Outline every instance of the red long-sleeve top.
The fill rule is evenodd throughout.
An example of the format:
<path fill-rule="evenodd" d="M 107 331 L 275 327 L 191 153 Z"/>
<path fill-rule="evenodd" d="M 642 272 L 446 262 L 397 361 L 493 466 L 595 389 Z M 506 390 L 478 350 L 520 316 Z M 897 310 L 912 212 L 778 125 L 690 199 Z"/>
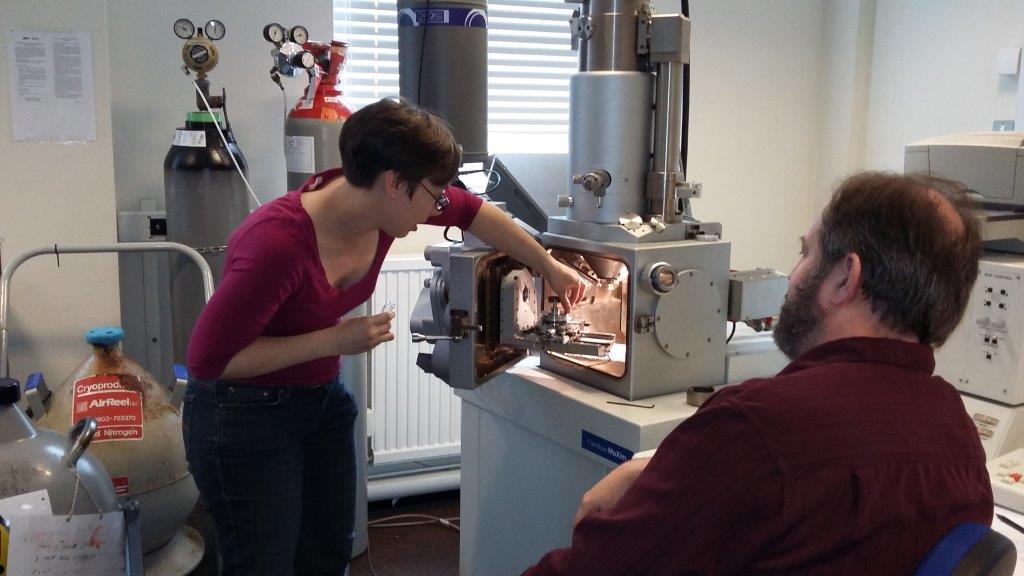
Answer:
<path fill-rule="evenodd" d="M 754 380 L 718 391 L 699 411 L 669 434 L 636 482 L 610 511 L 588 515 L 575 529 L 571 547 L 548 553 L 526 575 L 686 575 L 690 574 L 909 575 L 947 531 L 964 522 L 990 523 L 993 512 L 991 487 L 978 432 L 953 386 L 933 374 L 934 360 L 931 347 L 888 339 L 857 338 L 828 342 L 799 357 L 774 378 Z"/>
<path fill-rule="evenodd" d="M 320 258 L 313 223 L 300 201 L 300 195 L 342 175 L 340 167 L 313 176 L 302 187 L 264 205 L 252 213 L 229 238 L 221 282 L 201 314 L 191 335 L 187 355 L 188 370 L 193 377 L 210 380 L 219 378 L 232 357 L 260 336 L 293 336 L 327 328 L 337 323 L 342 316 L 368 299 L 374 290 L 381 267 L 394 238 L 380 230 L 375 258 L 366 275 L 344 291 L 329 285 Z M 334 379 L 340 371 L 340 357 L 330 356 L 295 365 L 270 373 L 237 381 L 251 385 L 280 386 L 313 386 Z M 469 228 L 483 202 L 480 198 L 456 186 L 445 189 L 451 205 L 445 211 L 427 220 L 427 224 Z"/>

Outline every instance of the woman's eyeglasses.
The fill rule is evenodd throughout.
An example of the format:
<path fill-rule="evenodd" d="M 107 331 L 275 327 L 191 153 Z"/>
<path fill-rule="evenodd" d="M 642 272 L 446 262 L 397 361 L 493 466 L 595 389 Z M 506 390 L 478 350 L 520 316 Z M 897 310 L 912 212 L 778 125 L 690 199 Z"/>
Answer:
<path fill-rule="evenodd" d="M 441 212 L 449 206 L 450 202 L 446 194 L 442 191 L 439 196 L 434 194 L 432 191 L 421 182 L 419 182 L 420 186 L 435 200 L 435 209 L 439 212 Z"/>

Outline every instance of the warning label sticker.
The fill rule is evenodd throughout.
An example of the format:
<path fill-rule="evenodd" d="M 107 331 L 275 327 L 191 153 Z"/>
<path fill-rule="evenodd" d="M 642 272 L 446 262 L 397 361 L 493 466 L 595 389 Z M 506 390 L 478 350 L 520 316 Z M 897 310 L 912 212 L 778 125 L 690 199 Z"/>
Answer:
<path fill-rule="evenodd" d="M 98 430 L 92 442 L 130 440 L 139 440 L 143 438 L 143 419 L 141 394 L 135 390 L 124 389 L 117 375 L 98 375 L 84 378 L 75 382 L 72 421 L 76 422 L 83 417 L 92 417 L 98 422 Z"/>
<path fill-rule="evenodd" d="M 111 479 L 115 489 L 116 495 L 120 496 L 129 494 L 129 478 L 126 476 L 119 476 L 117 477 L 112 477 Z"/>

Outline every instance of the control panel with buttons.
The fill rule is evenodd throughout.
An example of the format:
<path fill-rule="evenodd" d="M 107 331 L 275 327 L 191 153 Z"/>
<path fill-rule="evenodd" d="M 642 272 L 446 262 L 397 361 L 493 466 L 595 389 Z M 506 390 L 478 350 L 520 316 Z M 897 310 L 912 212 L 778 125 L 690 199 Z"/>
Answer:
<path fill-rule="evenodd" d="M 962 392 L 1013 406 L 1024 404 L 1024 357 L 1020 349 L 1024 342 L 1024 255 L 987 253 L 979 262 L 979 274 L 962 321 L 944 345 L 936 353 L 936 373 L 950 382 Z"/>
<path fill-rule="evenodd" d="M 980 399 L 966 394 L 961 394 L 961 399 L 978 432 L 982 447 L 985 451 L 987 460 L 993 459 L 1011 450 L 1024 445 L 1024 406 L 1009 406 L 987 400 Z"/>
<path fill-rule="evenodd" d="M 1010 452 L 986 463 L 992 484 L 993 494 L 995 504 L 1018 512 L 1024 513 L 1024 464 L 1024 447 Z"/>

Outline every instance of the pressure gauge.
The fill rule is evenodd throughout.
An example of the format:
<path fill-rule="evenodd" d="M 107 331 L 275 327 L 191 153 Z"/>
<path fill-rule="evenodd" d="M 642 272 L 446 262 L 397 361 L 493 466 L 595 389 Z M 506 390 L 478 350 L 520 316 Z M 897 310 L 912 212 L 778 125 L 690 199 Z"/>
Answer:
<path fill-rule="evenodd" d="M 307 69 L 312 69 L 315 64 L 315 57 L 313 53 L 305 50 L 298 54 L 295 60 L 300 67 Z"/>
<path fill-rule="evenodd" d="M 281 25 L 276 23 L 272 23 L 265 26 L 263 32 L 264 37 L 266 40 L 275 44 L 279 44 L 283 42 L 286 34 L 286 29 Z"/>
<path fill-rule="evenodd" d="M 218 59 L 218 51 L 213 41 L 203 35 L 201 29 L 197 36 L 186 41 L 182 49 L 182 57 L 186 67 L 195 72 L 201 74 L 205 74 L 209 72 L 217 65 Z"/>
<path fill-rule="evenodd" d="M 176 36 L 182 39 L 188 39 L 192 37 L 195 31 L 195 26 L 188 18 L 182 18 L 174 22 L 173 29 Z"/>
<path fill-rule="evenodd" d="M 188 59 L 193 68 L 200 69 L 208 65 L 208 64 L 212 58 L 213 53 L 208 45 L 200 44 L 196 43 L 188 47 L 187 54 Z"/>
<path fill-rule="evenodd" d="M 290 37 L 292 41 L 298 44 L 303 44 L 307 41 L 309 36 L 308 32 L 306 28 L 302 26 L 296 26 L 291 29 L 290 33 Z"/>
<path fill-rule="evenodd" d="M 221 40 L 225 35 L 226 29 L 223 23 L 218 20 L 214 19 L 207 22 L 204 28 L 207 37 L 213 40 Z"/>

